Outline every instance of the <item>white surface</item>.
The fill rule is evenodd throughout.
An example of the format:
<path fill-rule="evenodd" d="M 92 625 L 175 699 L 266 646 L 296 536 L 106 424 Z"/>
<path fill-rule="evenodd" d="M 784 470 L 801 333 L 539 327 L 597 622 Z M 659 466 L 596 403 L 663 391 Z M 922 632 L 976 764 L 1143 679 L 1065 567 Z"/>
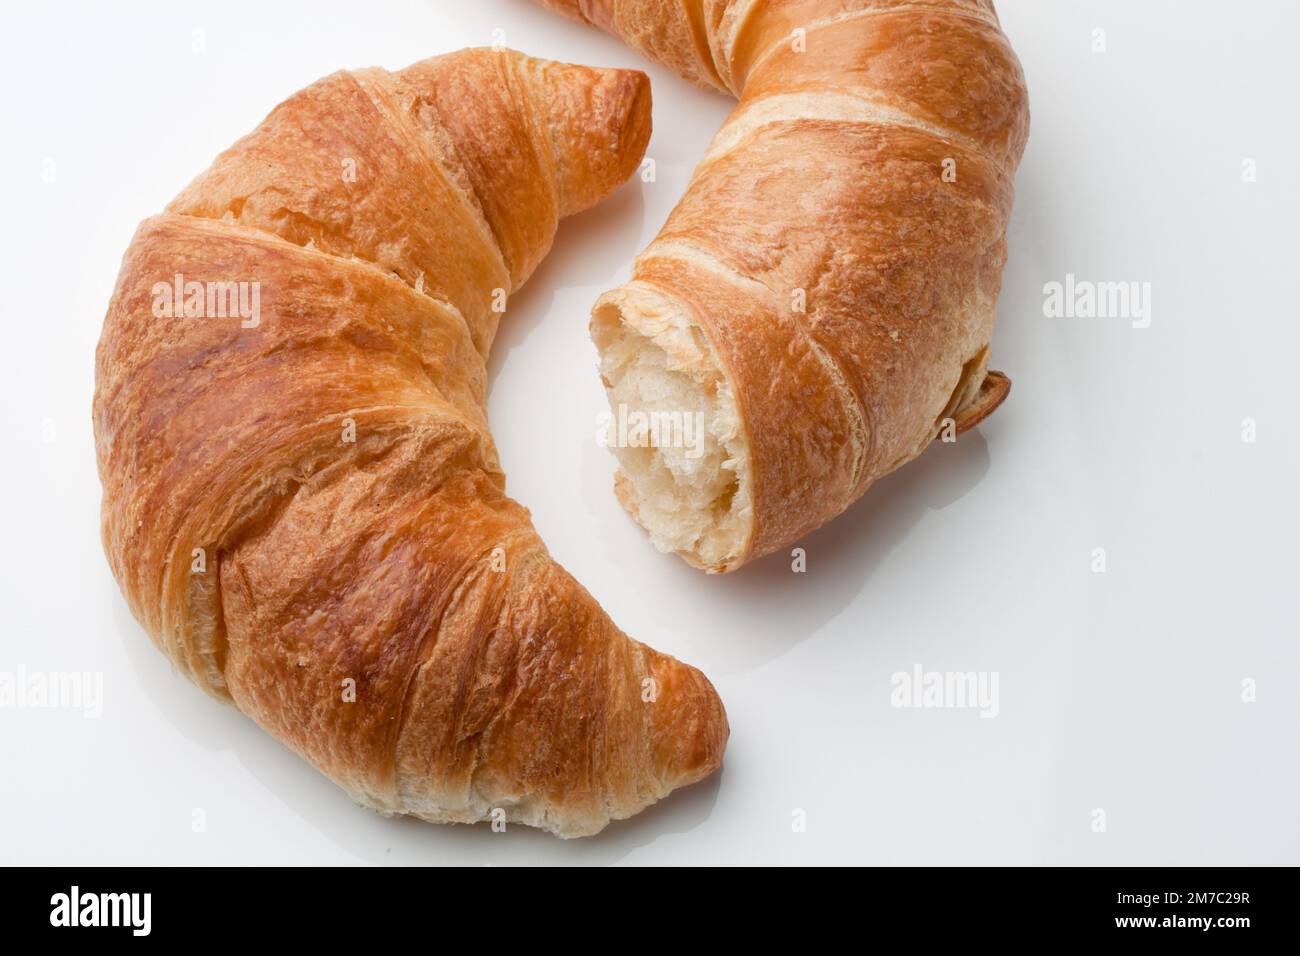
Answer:
<path fill-rule="evenodd" d="M 661 225 L 730 104 L 643 62 L 622 44 L 516 1 L 223 3 L 9 5 L 0 39 L 3 139 L 0 168 L 9 198 L 0 254 L 9 305 L 0 362 L 4 433 L 1 670 L 103 672 L 103 718 L 56 710 L 0 709 L 0 862 L 629 863 L 704 862 L 1045 863 L 1299 863 L 1297 531 L 1296 359 L 1300 128 L 1291 113 L 1299 86 L 1296 4 L 1256 0 L 1230 12 L 1211 0 L 1002 0 L 998 7 L 1030 81 L 1034 126 L 1019 185 L 993 363 L 1015 379 L 1011 400 L 973 436 L 929 451 L 806 542 L 808 573 L 794 574 L 781 554 L 727 578 L 706 577 L 653 550 L 611 495 L 612 457 L 593 441 L 602 401 L 586 312 Z M 94 346 L 121 255 L 134 229 L 284 96 L 339 66 L 399 65 L 460 47 L 489 44 L 499 27 L 512 47 L 551 58 L 648 68 L 654 81 L 658 182 L 628 185 L 598 209 L 562 226 L 552 256 L 512 304 L 494 359 L 490 415 L 514 496 L 530 506 L 547 544 L 631 635 L 703 668 L 728 706 L 733 735 L 722 775 L 590 840 L 564 843 L 535 831 L 437 827 L 371 815 L 231 708 L 219 706 L 177 677 L 128 614 L 101 552 L 90 411 Z M 923 668 L 999 673 L 1000 714 L 892 708 L 890 675 Z M 1152 282 L 1153 321 L 1044 318 L 1043 285 L 1071 274 L 1093 281 Z M 1096 27 L 1107 30 L 1108 53 L 1090 52 Z M 1242 183 L 1242 159 L 1257 161 L 1258 182 Z M 1241 441 L 1243 418 L 1257 420 L 1257 442 Z M 1096 547 L 1106 548 L 1107 572 L 1090 571 Z M 1241 701 L 1245 678 L 1257 681 L 1257 703 Z M 1106 833 L 1092 832 L 1094 808 L 1106 811 Z M 807 832 L 792 831 L 794 810 L 806 810 Z M 206 832 L 192 832 L 194 809 L 205 811 Z"/>

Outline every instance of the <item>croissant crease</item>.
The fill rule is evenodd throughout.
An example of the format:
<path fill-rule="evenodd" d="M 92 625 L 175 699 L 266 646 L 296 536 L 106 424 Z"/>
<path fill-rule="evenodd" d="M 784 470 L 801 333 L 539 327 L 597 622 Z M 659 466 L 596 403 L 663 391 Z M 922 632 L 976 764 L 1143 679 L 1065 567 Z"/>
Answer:
<path fill-rule="evenodd" d="M 539 0 L 545 6 L 605 29 L 699 85 L 734 94 L 740 103 L 713 140 L 688 189 L 656 239 L 637 260 L 631 281 L 599 298 L 591 325 L 611 403 L 649 413 L 701 415 L 709 438 L 701 448 L 620 446 L 616 493 L 660 548 L 712 572 L 726 572 L 787 545 L 841 513 L 876 480 L 920 454 L 936 436 L 961 433 L 991 413 L 1010 391 L 1007 376 L 987 370 L 1016 171 L 1029 131 L 1024 76 L 989 0 Z"/>
<path fill-rule="evenodd" d="M 550 247 L 558 220 L 596 203 L 636 169 L 650 134 L 650 92 L 644 74 L 555 64 L 507 51 L 474 50 L 431 59 L 394 73 L 376 69 L 336 73 L 291 96 L 137 232 L 123 260 L 97 352 L 94 416 L 107 557 L 133 612 L 180 671 L 212 695 L 232 703 L 369 807 L 439 822 L 512 821 L 568 836 L 589 835 L 717 769 L 729 733 L 714 687 L 696 670 L 628 639 L 547 552 L 523 507 L 508 498 L 485 414 L 486 362 L 505 296 L 523 284 Z"/>

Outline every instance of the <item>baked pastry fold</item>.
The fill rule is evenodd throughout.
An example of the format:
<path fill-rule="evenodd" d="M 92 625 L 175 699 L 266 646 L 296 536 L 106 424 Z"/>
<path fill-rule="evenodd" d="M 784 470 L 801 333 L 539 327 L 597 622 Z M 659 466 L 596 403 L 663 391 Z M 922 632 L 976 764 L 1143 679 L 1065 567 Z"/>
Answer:
<path fill-rule="evenodd" d="M 427 60 L 395 73 L 372 69 L 332 74 L 285 101 L 137 232 L 124 258 L 97 352 L 94 413 L 106 554 L 134 614 L 187 678 L 234 705 L 319 768 L 364 806 L 441 822 L 516 821 L 566 836 L 589 835 L 717 769 L 729 731 L 713 686 L 698 671 L 629 639 L 546 551 L 524 508 L 509 498 L 485 414 L 485 362 L 506 297 L 524 282 L 551 245 L 558 219 L 593 205 L 636 169 L 650 135 L 650 93 L 644 74 L 555 64 L 507 51 L 473 50 Z"/>
<path fill-rule="evenodd" d="M 661 233 L 636 261 L 630 281 L 597 300 L 591 325 L 610 399 L 615 406 L 704 416 L 704 448 L 618 447 L 617 496 L 661 548 L 711 572 L 725 572 L 790 544 L 841 513 L 877 479 L 916 457 L 939 435 L 963 432 L 988 415 L 1009 392 L 1009 378 L 987 368 L 1016 172 L 1029 130 L 1024 75 L 988 0 L 540 0 L 544 5 L 607 30 L 698 84 L 736 95 L 739 104 L 718 133 Z"/>

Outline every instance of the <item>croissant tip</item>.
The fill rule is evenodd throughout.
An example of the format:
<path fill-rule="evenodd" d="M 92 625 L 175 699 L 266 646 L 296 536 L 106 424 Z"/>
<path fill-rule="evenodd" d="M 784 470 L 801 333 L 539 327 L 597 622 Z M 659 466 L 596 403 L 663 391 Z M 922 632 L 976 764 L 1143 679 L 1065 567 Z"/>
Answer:
<path fill-rule="evenodd" d="M 656 654 L 657 660 L 653 668 L 659 691 L 652 723 L 660 778 L 668 791 L 708 778 L 721 767 L 730 732 L 724 705 L 714 686 L 702 672 L 671 657 Z"/>
<path fill-rule="evenodd" d="M 956 424 L 958 434 L 962 434 L 978 425 L 998 409 L 1008 396 L 1011 390 L 1012 382 L 1004 372 L 989 370 L 979 390 L 970 405 L 959 414 Z"/>
<path fill-rule="evenodd" d="M 652 95 L 648 76 L 642 71 L 616 68 L 600 69 L 550 62 L 543 71 L 548 86 L 550 122 L 557 135 L 557 160 L 562 216 L 569 216 L 590 208 L 627 180 L 638 169 L 652 132 Z"/>

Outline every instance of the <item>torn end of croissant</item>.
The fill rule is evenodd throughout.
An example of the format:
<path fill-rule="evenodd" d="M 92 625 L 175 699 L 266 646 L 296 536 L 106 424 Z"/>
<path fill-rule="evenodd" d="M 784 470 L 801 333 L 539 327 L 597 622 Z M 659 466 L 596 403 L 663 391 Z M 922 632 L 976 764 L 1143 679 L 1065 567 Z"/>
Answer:
<path fill-rule="evenodd" d="M 730 383 L 719 367 L 705 333 L 678 302 L 647 283 L 634 282 L 602 297 L 593 311 L 592 335 L 601 358 L 601 369 L 612 411 L 607 437 L 620 465 L 614 484 L 621 503 L 647 531 L 658 550 L 677 553 L 689 563 L 712 573 L 731 571 L 745 561 L 753 535 L 752 472 L 748 442 Z"/>

